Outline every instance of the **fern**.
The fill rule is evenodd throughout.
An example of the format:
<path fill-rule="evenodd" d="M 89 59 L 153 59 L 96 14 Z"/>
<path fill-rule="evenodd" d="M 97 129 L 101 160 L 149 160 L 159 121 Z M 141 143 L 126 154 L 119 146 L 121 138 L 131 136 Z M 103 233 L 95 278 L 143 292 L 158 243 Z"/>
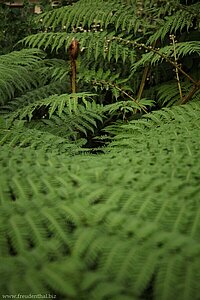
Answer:
<path fill-rule="evenodd" d="M 41 31 L 22 40 L 26 47 L 34 48 L 11 53 L 0 57 L 0 90 L 1 94 L 0 143 L 1 148 L 0 157 L 0 250 L 0 288 L 1 294 L 54 294 L 60 299 L 94 300 L 119 299 L 129 300 L 156 299 L 198 300 L 200 292 L 199 286 L 200 270 L 199 172 L 198 159 L 200 118 L 199 89 L 199 40 L 197 36 L 199 27 L 199 3 L 184 5 L 179 1 L 86 0 L 80 0 L 70 6 L 62 7 L 44 13 L 36 18 Z M 77 63 L 78 94 L 69 94 L 69 58 L 67 52 L 72 38 L 76 38 L 81 46 Z M 178 42 L 169 43 L 169 34 L 176 35 Z M 192 100 L 189 104 L 158 108 Z M 180 78 L 174 79 L 173 68 Z M 181 85 L 182 99 L 177 83 Z M 156 111 L 150 112 L 153 106 Z"/>
<path fill-rule="evenodd" d="M 1 112 L 2 114 L 6 114 L 16 110 L 29 104 L 36 101 L 41 100 L 52 94 L 57 94 L 63 91 L 64 92 L 66 87 L 65 86 L 62 82 L 57 82 L 57 81 L 37 88 L 33 90 L 29 91 L 22 95 L 18 97 L 12 99 L 5 104 L 7 105 L 2 105 L 1 108 Z"/>
<path fill-rule="evenodd" d="M 98 1 L 94 2 L 89 0 L 87 1 L 80 1 L 72 6 L 70 7 L 60 8 L 50 13 L 44 13 L 41 17 L 40 15 L 40 20 L 46 28 L 50 27 L 54 30 L 60 28 L 67 30 L 71 30 L 74 26 L 76 28 L 80 26 L 87 27 L 92 27 L 92 25 L 100 24 L 101 28 L 107 28 L 110 24 L 114 24 L 116 31 L 120 26 L 122 30 L 129 28 L 130 31 L 134 26 L 136 33 L 139 26 L 139 21 L 137 25 L 137 18 L 135 18 L 133 13 L 136 6 L 131 4 L 131 6 L 127 5 L 121 1 L 113 1 L 113 0 L 105 2 L 103 1 Z M 143 23 L 145 22 L 143 19 Z"/>
<path fill-rule="evenodd" d="M 62 79 L 64 76 L 63 72 L 67 72 L 62 60 L 44 60 L 45 54 L 41 51 L 34 49 L 27 50 L 29 49 L 16 52 L 12 52 L 6 55 L 2 55 L 0 58 L 0 69 L 1 83 L 0 87 L 1 99 L 1 106 L 2 112 L 13 110 L 17 107 L 24 106 L 28 103 L 33 102 L 38 99 L 42 99 L 54 93 L 63 91 L 63 81 Z M 62 73 L 62 78 L 58 76 Z"/>
<path fill-rule="evenodd" d="M 189 31 L 191 26 L 192 27 L 194 23 L 196 18 L 200 19 L 198 13 L 199 9 L 199 3 L 193 4 L 188 7 L 184 5 L 180 5 L 179 1 L 178 0 L 176 4 L 172 2 L 167 5 L 172 5 L 172 9 L 173 7 L 175 11 L 175 13 L 173 13 L 169 12 L 169 16 L 166 16 L 166 17 L 159 26 L 159 29 L 149 38 L 148 42 L 151 44 L 159 39 L 159 37 L 163 41 L 167 34 L 171 33 L 175 33 L 178 31 L 183 31 L 186 27 L 187 31 Z M 199 24 L 197 21 L 197 26 L 199 30 Z"/>
<path fill-rule="evenodd" d="M 198 135 L 200 123 L 200 107 L 198 101 L 184 106 L 177 106 L 170 109 L 166 108 L 147 115 L 140 120 L 134 121 L 115 129 L 113 140 L 104 150 L 105 154 L 95 156 L 90 154 L 78 155 L 76 151 L 68 151 L 69 141 L 61 139 L 60 148 L 58 137 L 51 141 L 51 135 L 46 133 L 37 140 L 44 140 L 44 145 L 32 146 L 32 141 L 23 145 L 16 141 L 11 142 L 12 135 L 8 138 L 5 131 L 1 132 L 1 187 L 0 191 L 1 207 L 1 273 L 2 277 L 0 289 L 4 293 L 43 293 L 50 292 L 64 299 L 68 298 L 81 299 L 145 299 L 147 295 L 146 289 L 150 286 L 152 291 L 149 297 L 153 299 L 169 299 L 175 295 L 179 299 L 199 299 L 199 256 L 200 252 L 199 237 L 199 172 L 197 163 L 199 143 Z M 11 129 L 3 129 L 14 131 L 21 131 L 26 139 L 24 123 L 20 123 Z M 36 138 L 36 132 L 26 128 L 28 135 Z"/>
<path fill-rule="evenodd" d="M 67 127 L 65 125 L 65 135 L 61 136 L 61 131 L 62 133 L 61 127 L 59 131 L 60 135 L 56 132 L 56 129 L 52 130 L 46 126 L 25 126 L 24 121 L 16 121 L 13 126 L 6 124 L 2 119 L 1 126 L 0 145 L 8 145 L 11 147 L 27 148 L 34 149 L 40 149 L 45 152 L 50 152 L 54 151 L 60 153 L 68 152 L 73 153 L 79 151 L 86 141 L 80 139 L 75 143 L 70 139 L 70 135 L 76 136 L 76 132 L 69 127 L 67 134 L 66 131 Z M 53 149 L 51 145 L 54 145 L 54 150 Z"/>
<path fill-rule="evenodd" d="M 166 62 L 171 64 L 171 68 L 168 68 L 166 81 L 171 81 L 173 78 L 173 68 L 177 69 L 179 73 L 190 79 L 191 82 L 195 83 L 198 78 L 193 78 L 193 74 L 189 74 L 185 70 L 185 61 L 190 57 L 194 58 L 199 56 L 199 42 L 196 34 L 198 31 L 198 23 L 199 17 L 198 13 L 199 4 L 186 5 L 180 4 L 180 1 L 165 1 L 161 2 L 155 1 L 149 3 L 149 1 L 138 2 L 130 1 L 82 1 L 82 0 L 70 6 L 62 7 L 45 13 L 39 16 L 37 20 L 42 30 L 38 33 L 27 37 L 21 41 L 26 46 L 39 48 L 49 52 L 50 51 L 56 56 L 67 52 L 72 39 L 75 38 L 80 43 L 79 68 L 79 79 L 81 91 L 86 91 L 89 84 L 94 83 L 101 95 L 105 95 L 105 90 L 100 90 L 102 84 L 96 84 L 97 79 L 104 80 L 103 75 L 101 79 L 100 74 L 103 69 L 103 74 L 110 74 L 110 81 L 117 85 L 116 78 L 119 77 L 121 81 L 126 81 L 126 85 L 132 92 L 132 98 L 141 98 L 141 92 L 143 97 L 154 101 L 158 101 L 158 105 L 165 105 L 166 102 L 161 103 L 158 94 L 155 94 L 154 86 L 161 83 L 161 76 L 155 76 L 155 73 L 162 74 L 165 67 Z M 174 45 L 169 45 L 169 34 L 176 34 L 178 41 L 174 50 Z M 67 76 L 67 72 L 58 68 L 53 74 L 58 78 Z M 118 98 L 116 89 L 109 87 L 109 89 L 112 94 L 112 100 Z M 180 98 L 177 102 L 187 101 L 194 95 L 188 97 L 186 94 L 184 99 Z M 181 35 L 185 36 L 187 33 L 187 38 L 183 41 Z M 109 86 L 109 82 L 105 82 L 104 87 Z M 146 71 L 146 78 L 143 76 Z M 173 97 L 176 98 L 176 91 Z M 143 73 L 142 68 L 146 68 Z M 92 80 L 94 76 L 96 80 Z M 152 85 L 150 81 L 152 77 Z"/>
<path fill-rule="evenodd" d="M 147 53 L 143 54 L 142 58 L 137 62 L 133 65 L 133 70 L 135 71 L 138 67 L 143 66 L 146 64 L 150 64 L 153 65 L 157 64 L 161 61 L 166 60 L 172 56 L 173 52 L 173 46 L 167 46 L 157 50 L 160 52 L 156 51 L 158 53 L 152 52 L 154 51 Z M 195 42 L 191 42 L 177 43 L 176 46 L 176 53 L 178 57 L 179 58 L 196 52 L 196 53 L 200 54 L 200 42 L 196 41 Z M 151 51 L 151 47 L 149 50 Z"/>
<path fill-rule="evenodd" d="M 5 102 L 6 100 L 14 97 L 16 90 L 21 91 L 21 92 L 31 88 L 31 86 L 37 86 L 38 82 L 37 78 L 30 72 L 40 61 L 44 55 L 41 51 L 33 49 L 28 50 L 23 50 L 19 52 L 13 52 L 9 54 L 3 55 L 0 58 L 0 86 L 1 104 Z"/>
<path fill-rule="evenodd" d="M 67 95 L 69 94 L 64 94 L 60 96 L 56 95 L 50 97 L 42 100 L 30 105 L 25 107 L 25 108 L 15 112 L 12 117 L 14 119 L 18 117 L 21 119 L 26 118 L 24 117 L 28 116 L 30 121 L 32 118 L 32 114 L 35 109 L 42 106 L 49 107 L 48 112 L 50 118 L 56 110 L 58 110 L 58 114 L 60 117 L 64 109 L 67 105 L 70 115 L 73 111 L 76 112 L 78 106 L 78 102 L 79 98 L 84 102 L 82 103 L 86 103 L 86 101 L 85 97 L 95 96 L 92 94 L 87 94 L 83 93 L 81 94 L 75 94 Z"/>

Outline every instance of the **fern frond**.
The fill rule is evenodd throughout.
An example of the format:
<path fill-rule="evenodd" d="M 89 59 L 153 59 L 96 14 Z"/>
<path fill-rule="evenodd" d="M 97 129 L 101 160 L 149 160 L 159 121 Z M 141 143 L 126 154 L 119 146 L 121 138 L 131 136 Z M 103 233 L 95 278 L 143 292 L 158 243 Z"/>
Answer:
<path fill-rule="evenodd" d="M 192 27 L 198 14 L 199 8 L 199 3 L 194 4 L 187 7 L 178 3 L 175 13 L 174 14 L 170 16 L 166 16 L 165 18 L 159 26 L 159 29 L 149 38 L 148 43 L 151 44 L 156 41 L 160 39 L 163 41 L 166 36 L 172 33 L 176 33 L 178 31 L 182 31 L 185 27 L 188 32 L 191 26 Z"/>
<path fill-rule="evenodd" d="M 0 58 L 0 87 L 1 103 L 3 104 L 7 101 L 14 97 L 16 92 L 22 92 L 38 85 L 38 79 L 35 74 L 31 72 L 41 60 L 44 55 L 44 53 L 38 50 L 33 49 L 27 50 L 23 50 L 16 52 L 11 52 L 10 54 L 2 55 Z"/>
<path fill-rule="evenodd" d="M 40 50 L 32 48 L 33 49 L 23 49 L 19 51 L 14 51 L 8 54 L 2 55 L 0 57 L 0 64 L 2 64 L 8 66 L 21 66 L 28 67 L 32 68 L 33 66 L 38 64 L 38 61 L 42 61 L 40 60 L 46 56 L 41 50 Z"/>
<path fill-rule="evenodd" d="M 86 141 L 80 140 L 74 143 L 70 140 L 70 135 L 75 136 L 76 131 L 76 127 L 74 127 L 78 121 L 70 124 L 69 122 L 68 126 L 62 124 L 63 128 L 57 128 L 57 131 L 64 131 L 66 135 L 61 136 L 57 133 L 56 135 L 56 129 L 52 130 L 51 131 L 49 127 L 40 125 L 30 128 L 25 125 L 23 121 L 16 121 L 13 128 L 9 123 L 7 124 L 2 122 L 1 128 L 0 143 L 1 146 L 5 145 L 9 145 L 10 147 L 14 147 L 36 149 L 41 149 L 47 152 L 52 150 L 51 145 L 54 145 L 54 151 L 62 153 L 66 151 L 70 153 L 76 152 Z"/>
<path fill-rule="evenodd" d="M 170 297 L 176 296 L 177 299 L 198 299 L 198 287 L 195 282 L 197 282 L 199 277 L 199 271 L 197 267 L 196 263 L 199 263 L 198 259 L 193 258 L 193 261 L 187 261 L 184 265 L 182 257 L 177 255 L 173 259 L 168 257 L 165 259 L 159 269 L 157 280 L 157 286 L 155 295 L 155 299 L 170 299 Z M 176 281 L 178 283 L 174 289 L 173 282 Z"/>
<path fill-rule="evenodd" d="M 33 116 L 33 112 L 38 108 L 43 107 L 41 106 L 48 107 L 48 110 L 49 118 L 51 118 L 53 114 L 57 109 L 59 117 L 60 117 L 65 107 L 67 107 L 69 114 L 73 114 L 72 113 L 77 111 L 78 107 L 79 99 L 81 99 L 82 103 L 83 103 L 87 102 L 86 97 L 90 98 L 91 96 L 95 96 L 94 94 L 84 93 L 77 93 L 75 94 L 64 94 L 59 96 L 57 95 L 50 96 L 49 98 L 43 99 L 36 102 L 28 105 L 23 108 L 18 110 L 14 112 L 11 116 L 12 119 L 17 119 L 15 118 L 23 119 L 27 117 L 31 120 Z"/>
<path fill-rule="evenodd" d="M 54 30 L 60 28 L 70 32 L 74 28 L 92 28 L 94 24 L 94 26 L 98 25 L 102 28 L 107 29 L 111 24 L 115 26 L 115 30 L 121 29 L 130 31 L 133 27 L 136 33 L 140 27 L 142 22 L 145 23 L 145 20 L 140 19 L 140 23 L 134 12 L 136 9 L 136 5 L 126 5 L 121 1 L 98 1 L 94 2 L 89 0 L 85 1 L 82 0 L 70 7 L 68 6 L 64 8 L 63 7 L 51 12 L 44 13 L 39 19 L 42 25 L 47 28 L 50 27 Z"/>
<path fill-rule="evenodd" d="M 138 67 L 150 64 L 155 65 L 166 60 L 170 62 L 170 60 L 173 62 L 170 57 L 174 56 L 173 55 L 173 46 L 166 46 L 159 49 L 154 49 L 156 50 L 154 53 L 153 49 L 149 48 L 149 52 L 142 55 L 141 59 L 136 62 L 133 66 L 133 71 L 136 71 Z M 195 52 L 199 54 L 200 48 L 200 42 L 196 41 L 192 42 L 190 42 L 176 43 L 176 49 L 177 57 L 180 58 Z"/>
<path fill-rule="evenodd" d="M 65 82 L 56 81 L 49 84 L 40 87 L 36 87 L 36 89 L 27 92 L 22 95 L 22 96 L 14 98 L 7 102 L 6 105 L 2 105 L 0 109 L 0 113 L 2 114 L 6 114 L 10 112 L 12 112 L 18 109 L 26 106 L 34 102 L 47 98 L 47 97 L 55 94 L 59 94 L 65 92 L 66 88 Z"/>
<path fill-rule="evenodd" d="M 149 106 L 149 107 L 153 106 L 154 102 L 155 101 L 145 99 L 141 99 L 138 103 L 129 100 L 125 101 L 119 101 L 115 103 L 106 105 L 104 109 L 105 112 L 109 112 L 110 115 L 119 113 L 123 115 L 123 119 L 125 119 L 126 115 L 130 114 L 128 113 L 135 114 L 133 113 L 137 110 L 141 111 L 147 107 L 145 106 Z"/>
<path fill-rule="evenodd" d="M 199 171 L 198 160 L 200 117 L 200 106 L 198 101 L 190 104 L 156 111 L 139 120 L 132 121 L 121 127 L 111 143 L 103 150 L 105 154 L 93 155 L 87 153 L 79 155 L 61 148 L 55 140 L 50 140 L 50 136 L 46 131 L 40 138 L 46 146 L 31 147 L 31 143 L 22 148 L 15 142 L 8 143 L 17 135 L 16 130 L 25 132 L 25 124 L 21 120 L 13 129 L 1 119 L 1 141 L 9 131 L 16 132 L 2 143 L 0 158 L 3 177 L 0 190 L 1 199 L 0 240 L 2 255 L 1 281 L 0 286 L 4 291 L 16 293 L 23 291 L 47 290 L 66 298 L 72 297 L 77 300 L 81 298 L 100 299 L 105 296 L 114 299 L 146 299 L 148 286 L 153 298 L 160 299 L 169 299 L 175 294 L 178 300 L 199 299 L 199 256 L 200 252 L 199 237 Z M 31 132 L 30 128 L 26 128 L 32 141 L 36 135 L 36 129 Z M 66 137 L 62 144 L 70 144 Z M 88 102 L 88 108 L 95 104 Z"/>

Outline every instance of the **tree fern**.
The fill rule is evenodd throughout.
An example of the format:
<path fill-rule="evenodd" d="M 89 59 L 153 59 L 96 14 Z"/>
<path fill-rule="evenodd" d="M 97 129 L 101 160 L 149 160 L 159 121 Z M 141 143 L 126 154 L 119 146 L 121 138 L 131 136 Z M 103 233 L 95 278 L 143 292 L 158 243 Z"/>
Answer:
<path fill-rule="evenodd" d="M 95 156 L 90 154 L 75 155 L 76 151 L 67 151 L 66 148 L 69 143 L 65 138 L 59 152 L 56 140 L 48 142 L 43 138 L 50 139 L 50 135 L 46 133 L 40 139 L 44 140 L 46 148 L 42 146 L 32 147 L 31 143 L 25 146 L 10 142 L 10 138 L 4 138 L 10 129 L 1 130 L 2 149 L 1 154 L 1 187 L 0 191 L 1 207 L 1 273 L 2 277 L 0 288 L 2 293 L 43 293 L 50 292 L 62 298 L 86 299 L 144 299 L 148 297 L 152 299 L 171 299 L 175 294 L 177 299 L 199 299 L 199 255 L 200 251 L 199 238 L 199 170 L 197 165 L 199 142 L 198 136 L 200 107 L 198 101 L 190 104 L 160 110 L 147 115 L 140 120 L 136 120 L 115 129 L 113 140 L 108 146 L 102 149 L 106 152 Z M 27 128 L 30 137 L 36 136 L 36 129 L 33 133 Z M 24 125 L 19 123 L 19 128 L 25 133 Z"/>
<path fill-rule="evenodd" d="M 115 81 L 115 73 L 125 80 L 128 87 L 132 89 L 133 98 L 140 98 L 142 92 L 144 98 L 158 101 L 159 96 L 155 92 L 154 85 L 162 83 L 159 76 L 156 78 L 155 73 L 163 73 L 162 67 L 165 71 L 165 62 L 172 64 L 166 73 L 166 80 L 169 81 L 173 79 L 173 68 L 177 70 L 182 76 L 179 81 L 186 77 L 192 79 L 194 84 L 198 79 L 185 71 L 185 58 L 199 56 L 199 41 L 194 32 L 198 33 L 198 23 L 199 17 L 197 11 L 200 4 L 184 5 L 178 1 L 170 2 L 165 1 L 166 6 L 157 1 L 150 3 L 147 1 L 140 2 L 126 1 L 111 1 L 79 1 L 71 6 L 62 7 L 39 16 L 38 21 L 44 29 L 42 32 L 26 37 L 22 42 L 29 47 L 36 47 L 50 51 L 55 55 L 60 52 L 67 51 L 72 39 L 75 38 L 80 44 L 79 71 L 79 77 L 83 87 L 87 86 L 88 80 L 92 81 L 93 74 L 98 79 L 103 65 L 104 73 L 108 71 Z M 170 45 L 169 34 L 177 35 L 178 42 L 174 45 Z M 184 99 L 178 98 L 178 102 L 186 103 L 193 93 L 186 95 Z M 109 86 L 109 88 L 114 98 L 117 92 Z M 182 41 L 181 34 L 186 35 L 188 35 L 186 40 Z M 142 68 L 146 68 L 147 75 L 144 77 Z M 121 66 L 126 64 L 126 71 L 122 71 Z M 159 105 L 166 104 L 159 101 Z M 87 73 L 87 77 L 83 75 Z"/>
<path fill-rule="evenodd" d="M 0 290 L 2 294 L 27 294 L 50 293 L 61 299 L 93 300 L 114 299 L 178 299 L 199 300 L 199 272 L 200 268 L 199 173 L 198 158 L 200 117 L 198 60 L 199 56 L 198 21 L 198 4 L 184 5 L 178 1 L 134 1 L 130 0 L 86 1 L 81 0 L 70 6 L 58 8 L 37 17 L 41 31 L 24 39 L 25 46 L 38 48 L 11 53 L 0 58 L 2 84 L 0 88 L 2 99 L 0 126 L 1 164 L 0 183 L 0 265 Z M 71 94 L 69 90 L 70 73 L 68 49 L 73 37 L 80 42 L 80 51 L 77 63 L 78 93 Z M 89 148 L 92 139 L 103 141 L 103 147 Z M 161 106 L 187 102 L 184 97 L 192 101 L 188 104 L 159 109 Z M 182 95 L 178 86 L 178 78 L 174 79 L 173 69 L 178 72 Z M 173 38 L 171 46 L 168 34 L 176 34 L 178 42 Z M 154 104 L 155 112 L 150 112 Z"/>

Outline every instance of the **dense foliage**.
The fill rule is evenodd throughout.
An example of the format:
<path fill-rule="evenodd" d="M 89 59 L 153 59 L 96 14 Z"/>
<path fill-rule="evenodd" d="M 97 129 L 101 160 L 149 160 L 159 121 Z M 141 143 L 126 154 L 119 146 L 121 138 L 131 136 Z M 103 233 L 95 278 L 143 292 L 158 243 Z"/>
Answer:
<path fill-rule="evenodd" d="M 0 55 L 0 146 L 1 175 L 0 200 L 1 206 L 0 233 L 0 290 L 2 294 L 28 294 L 49 293 L 56 294 L 58 299 L 141 300 L 152 299 L 165 300 L 178 299 L 182 300 L 199 299 L 200 259 L 200 236 L 199 169 L 198 160 L 200 117 L 200 59 L 200 2 L 188 1 L 140 0 L 79 0 L 70 5 L 68 0 L 65 6 L 49 10 L 34 18 L 36 33 L 27 36 L 17 43 L 22 50 Z M 69 49 L 72 40 L 79 41 L 79 55 L 77 61 L 77 93 L 71 93 L 70 80 L 71 71 Z"/>
<path fill-rule="evenodd" d="M 1 1 L 0 4 L 0 54 L 4 54 L 14 50 L 14 47 L 16 47 L 16 43 L 27 35 L 33 33 L 35 25 L 33 21 L 33 15 L 30 13 L 33 6 L 29 4 L 28 1 L 24 1 L 24 6 L 23 8 L 15 7 L 10 7 L 8 6 L 6 1 Z M 12 3 L 12 1 L 9 2 Z M 19 46 L 18 49 L 20 48 Z"/>
<path fill-rule="evenodd" d="M 88 154 L 76 154 L 82 150 L 69 144 L 66 139 L 47 133 L 43 133 L 33 129 L 25 131 L 20 125 L 1 134 L 1 189 L 0 193 L 1 205 L 0 243 L 1 249 L 1 278 L 0 289 L 3 294 L 54 293 L 60 299 L 174 299 L 199 299 L 200 257 L 199 179 L 198 151 L 199 147 L 200 107 L 199 102 L 147 115 L 147 118 L 124 125 L 108 148 L 104 148 L 105 154 L 94 155 Z"/>

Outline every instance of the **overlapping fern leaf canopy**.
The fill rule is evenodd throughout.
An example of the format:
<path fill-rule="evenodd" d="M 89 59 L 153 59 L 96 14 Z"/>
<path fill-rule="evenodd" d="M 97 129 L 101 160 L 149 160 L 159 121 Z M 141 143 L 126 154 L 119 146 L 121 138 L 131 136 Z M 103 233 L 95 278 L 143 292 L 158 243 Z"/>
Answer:
<path fill-rule="evenodd" d="M 104 149 L 105 153 L 97 155 L 85 154 L 79 155 L 62 139 L 46 133 L 38 136 L 34 130 L 29 131 L 29 137 L 35 135 L 34 142 L 24 143 L 18 140 L 1 138 L 1 188 L 0 192 L 1 206 L 1 236 L 0 240 L 1 250 L 1 278 L 0 288 L 3 293 L 44 293 L 51 292 L 61 299 L 171 299 L 199 299 L 200 257 L 200 248 L 199 167 L 198 160 L 200 117 L 200 106 L 198 101 L 184 106 L 167 109 L 148 115 L 147 118 L 118 127 L 118 133 L 110 145 Z M 114 133 L 114 127 L 107 130 Z M 27 133 L 23 129 L 24 139 Z"/>
<path fill-rule="evenodd" d="M 199 187 L 200 175 L 199 156 L 200 142 L 199 138 L 200 124 L 200 76 L 199 71 L 200 41 L 199 37 L 200 21 L 200 5 L 197 0 L 192 2 L 156 0 L 151 1 L 123 0 L 80 0 L 73 4 L 54 9 L 39 15 L 35 20 L 39 31 L 19 42 L 25 48 L 0 56 L 0 206 L 0 294 L 51 294 L 62 300 L 144 300 L 148 299 L 163 300 L 198 300 L 200 293 L 200 192 Z M 73 37 L 80 43 L 80 50 L 77 62 L 77 93 L 70 93 L 70 62 L 68 49 Z"/>

